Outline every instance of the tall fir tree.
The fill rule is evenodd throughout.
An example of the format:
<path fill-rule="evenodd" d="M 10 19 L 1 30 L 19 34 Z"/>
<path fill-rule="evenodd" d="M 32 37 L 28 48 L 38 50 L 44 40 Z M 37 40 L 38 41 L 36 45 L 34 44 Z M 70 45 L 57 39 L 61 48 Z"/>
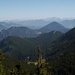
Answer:
<path fill-rule="evenodd" d="M 38 61 L 36 62 L 38 62 L 36 70 L 36 74 L 33 75 L 52 75 L 48 73 L 46 66 L 47 65 L 46 60 L 42 58 L 42 51 L 40 47 L 38 47 Z"/>

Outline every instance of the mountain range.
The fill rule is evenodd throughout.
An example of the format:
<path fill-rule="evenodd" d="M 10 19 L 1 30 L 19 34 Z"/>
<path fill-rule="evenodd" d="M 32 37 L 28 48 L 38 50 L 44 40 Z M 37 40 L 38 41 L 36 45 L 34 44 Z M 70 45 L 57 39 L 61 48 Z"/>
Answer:
<path fill-rule="evenodd" d="M 16 27 L 14 26 L 7 29 L 1 30 L 0 33 L 0 40 L 1 40 L 9 36 L 15 36 L 23 38 L 27 37 L 28 38 L 36 37 L 43 33 L 47 33 L 53 31 L 59 31 L 64 33 L 68 31 L 69 29 L 66 28 L 60 24 L 56 22 L 51 22 L 53 23 L 50 23 L 47 25 L 37 30 L 33 30 L 27 27 L 22 27 L 24 26 L 20 27 Z"/>
<path fill-rule="evenodd" d="M 69 28 L 70 29 L 75 27 L 75 19 L 71 19 L 73 20 L 65 20 L 58 22 L 67 28 Z"/>
<path fill-rule="evenodd" d="M 3 51 L 5 58 L 5 67 L 7 64 L 7 67 L 11 66 L 12 63 L 11 61 L 17 60 L 22 61 L 24 61 L 24 63 L 28 61 L 37 61 L 38 57 L 38 46 L 39 46 L 41 50 L 40 50 L 42 55 L 42 59 L 43 58 L 46 60 L 47 64 L 46 68 L 48 66 L 49 66 L 48 70 L 52 73 L 50 74 L 57 75 L 74 75 L 75 71 L 75 28 L 73 28 L 70 30 L 66 28 L 60 23 L 60 24 L 57 22 L 53 22 L 51 23 L 50 23 L 43 27 L 37 30 L 33 30 L 27 27 L 16 27 L 14 26 L 7 29 L 0 30 L 0 51 Z M 9 58 L 10 59 L 12 60 L 9 61 Z M 8 61 L 6 61 L 7 59 Z M 10 63 L 11 62 L 11 63 L 10 65 Z M 32 67 L 31 68 L 32 70 Z"/>
<path fill-rule="evenodd" d="M 13 27 L 9 28 L 10 29 L 0 31 L 0 40 L 1 40 L 9 36 L 17 36 L 22 38 L 29 37 L 33 37 L 37 36 L 37 35 L 36 31 L 30 29 L 26 27 Z"/>
<path fill-rule="evenodd" d="M 49 33 L 46 33 L 42 34 L 39 36 L 35 38 L 22 38 L 24 39 L 17 37 L 13 37 L 11 36 L 6 38 L 0 42 L 0 48 L 8 55 L 12 55 L 13 56 L 14 55 L 17 59 L 19 54 L 20 56 L 21 57 L 20 58 L 24 59 L 22 58 L 29 56 L 34 59 L 34 56 L 37 57 L 37 46 L 41 46 L 41 47 L 46 54 L 45 55 L 50 57 L 51 56 L 58 54 L 60 55 L 61 54 L 64 52 L 64 53 L 68 51 L 73 50 L 75 49 L 74 44 L 75 40 L 74 37 L 75 39 L 74 33 L 75 35 L 75 28 L 71 30 L 66 33 L 62 33 L 58 31 L 53 31 Z M 21 55 L 25 55 L 23 56 L 21 56 Z M 18 53 L 22 53 L 20 54 Z"/>
<path fill-rule="evenodd" d="M 65 27 L 70 29 L 74 27 L 75 27 L 75 19 L 62 19 L 54 17 L 52 18 L 42 19 L 28 20 L 16 20 L 8 21 L 4 21 L 0 22 L 0 25 L 4 26 L 3 27 L 2 29 L 7 29 L 13 26 L 19 27 L 17 26 L 23 26 L 24 28 L 24 26 L 29 28 L 32 29 L 38 29 L 42 28 L 42 27 L 47 25 L 48 24 L 52 22 L 57 22 L 64 26 Z"/>
<path fill-rule="evenodd" d="M 46 45 L 46 47 L 49 43 L 50 44 L 60 36 L 64 34 L 63 33 L 56 31 L 51 31 L 53 32 L 43 34 L 35 38 L 21 38 L 13 36 L 10 36 L 6 38 L 0 42 L 0 47 L 6 55 L 11 56 L 9 57 L 14 57 L 18 59 L 20 58 L 24 60 L 26 57 L 31 57 L 31 59 L 35 59 L 37 57 L 37 47 L 40 46 L 42 47 Z M 34 57 L 35 55 L 35 58 Z"/>

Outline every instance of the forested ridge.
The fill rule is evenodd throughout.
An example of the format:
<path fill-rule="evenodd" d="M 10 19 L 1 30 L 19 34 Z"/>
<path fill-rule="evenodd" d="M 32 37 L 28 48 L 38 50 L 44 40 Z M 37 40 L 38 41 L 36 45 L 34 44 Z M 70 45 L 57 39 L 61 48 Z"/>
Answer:
<path fill-rule="evenodd" d="M 61 34 L 54 34 L 57 32 L 52 32 L 44 36 L 44 35 L 39 36 L 39 38 L 29 38 L 31 39 L 27 38 L 23 39 L 16 37 L 9 37 L 5 39 L 0 42 L 0 49 L 1 47 L 0 54 L 0 75 L 74 75 L 75 71 L 75 34 L 74 36 L 75 32 L 75 28 L 71 29 L 71 30 L 64 34 L 60 33 Z M 45 40 L 46 40 L 46 37 L 48 41 L 49 40 L 48 42 L 44 41 L 44 44 L 41 43 L 41 41 Z M 49 38 L 50 37 L 53 36 L 53 42 L 51 39 L 51 43 Z M 55 38 L 54 38 L 55 36 L 53 35 L 59 35 L 59 37 Z M 44 38 L 45 39 L 41 39 L 42 38 L 40 37 Z M 40 39 L 42 40 L 40 41 L 38 41 Z M 47 37 L 48 35 L 49 37 Z"/>

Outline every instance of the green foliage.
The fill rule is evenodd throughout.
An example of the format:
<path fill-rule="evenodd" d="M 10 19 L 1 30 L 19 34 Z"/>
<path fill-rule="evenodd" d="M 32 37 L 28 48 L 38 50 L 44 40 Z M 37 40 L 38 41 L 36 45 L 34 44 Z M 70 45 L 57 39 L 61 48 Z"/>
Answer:
<path fill-rule="evenodd" d="M 2 63 L 4 58 L 3 55 L 2 51 L 1 53 L 0 51 L 0 75 L 4 75 L 4 67 Z"/>
<path fill-rule="evenodd" d="M 75 32 L 75 28 L 73 29 L 72 30 L 68 32 L 56 41 L 53 43 L 52 44 L 51 48 L 50 46 L 51 50 L 47 51 L 47 56 L 49 60 L 48 60 L 50 64 L 53 68 L 55 72 L 55 74 L 60 75 L 74 75 L 75 69 L 75 34 L 74 36 Z"/>
<path fill-rule="evenodd" d="M 49 73 L 48 70 L 48 66 L 47 68 L 48 64 L 45 59 L 42 58 L 42 54 L 41 53 L 42 51 L 39 46 L 38 51 L 38 62 L 37 60 L 38 65 L 37 63 L 35 74 L 38 75 L 51 75 L 50 71 Z"/>
<path fill-rule="evenodd" d="M 31 60 L 36 60 L 37 58 L 37 45 L 41 45 L 43 50 L 44 50 L 48 47 L 49 47 L 50 44 L 60 36 L 63 34 L 60 32 L 56 32 L 55 34 L 53 30 L 52 32 L 43 34 L 36 38 L 24 38 L 24 39 L 17 37 L 11 36 L 6 38 L 0 42 L 0 47 L 6 55 L 7 55 L 12 58 L 23 60 L 24 60 L 28 57 L 30 57 Z M 43 52 L 44 54 L 44 51 Z"/>
<path fill-rule="evenodd" d="M 36 50 L 35 52 L 36 48 L 36 44 L 34 43 L 30 40 L 26 38 L 24 39 L 17 37 L 9 37 L 0 42 L 0 48 L 4 50 L 2 51 L 7 55 L 12 58 L 23 60 L 27 59 L 25 58 L 32 56 L 30 57 L 34 59 L 34 53 L 36 56 Z"/>

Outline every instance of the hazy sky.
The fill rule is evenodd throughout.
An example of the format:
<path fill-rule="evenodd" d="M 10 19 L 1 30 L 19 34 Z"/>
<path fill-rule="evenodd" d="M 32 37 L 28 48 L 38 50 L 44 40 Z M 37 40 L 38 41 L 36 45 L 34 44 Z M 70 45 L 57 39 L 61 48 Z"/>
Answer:
<path fill-rule="evenodd" d="M 69 17 L 74 18 L 75 18 L 75 0 L 0 0 L 0 20 L 9 20 L 13 19 L 11 20 L 16 19 L 36 19 L 40 18 L 38 19 L 45 18 L 53 17 L 64 18 L 69 18 L 67 17 L 71 18 Z"/>

